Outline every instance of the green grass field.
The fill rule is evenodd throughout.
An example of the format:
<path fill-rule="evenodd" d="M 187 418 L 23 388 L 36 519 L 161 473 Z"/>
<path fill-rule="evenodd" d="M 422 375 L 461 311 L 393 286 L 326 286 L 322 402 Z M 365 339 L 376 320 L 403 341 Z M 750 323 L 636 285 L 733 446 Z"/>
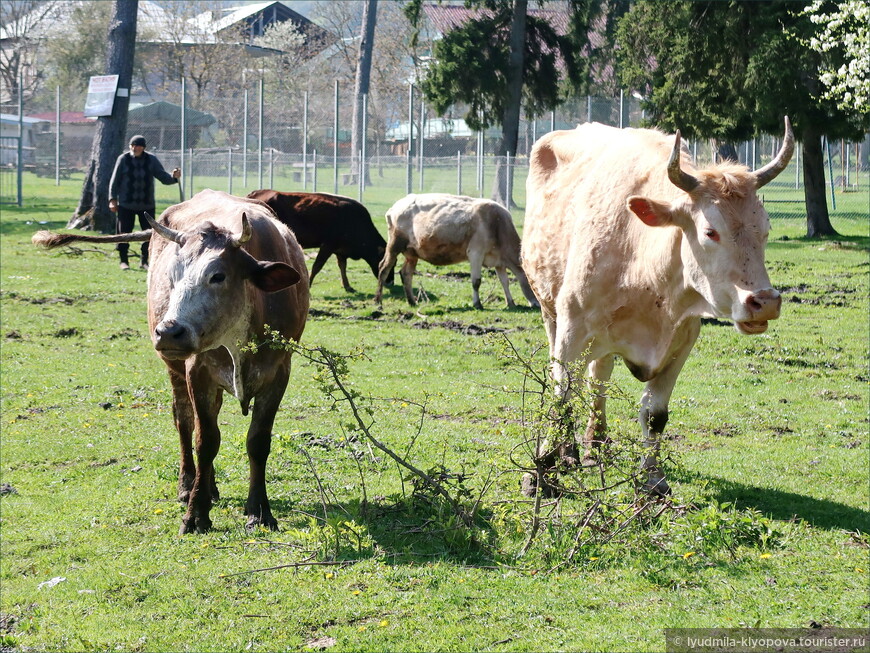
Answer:
<path fill-rule="evenodd" d="M 304 344 L 363 356 L 350 361 L 348 382 L 372 415 L 371 434 L 421 469 L 441 474 L 463 504 L 478 507 L 471 526 L 353 430 L 346 403 L 335 404 L 318 385 L 322 369 L 297 357 L 276 427 L 267 480 L 280 531 L 245 533 L 243 507 L 247 484 L 244 417 L 234 399 L 225 397 L 216 477 L 222 496 L 213 509 L 214 530 L 205 536 L 177 535 L 184 508 L 175 501 L 178 456 L 168 379 L 147 335 L 144 271 L 122 272 L 109 245 L 38 251 L 29 242 L 34 230 L 64 228 L 82 180 L 54 181 L 27 179 L 25 208 L 3 206 L 0 221 L 0 458 L 2 549 L 0 560 L 0 649 L 30 651 L 579 651 L 663 651 L 665 627 L 867 627 L 870 518 L 868 511 L 868 229 L 866 193 L 842 194 L 833 222 L 843 238 L 805 241 L 800 210 L 774 221 L 767 257 L 771 280 L 785 295 L 782 316 L 760 337 L 741 336 L 728 324 L 707 323 L 675 389 L 666 435 L 674 507 L 658 518 L 637 521 L 621 532 L 599 533 L 575 547 L 583 501 L 568 499 L 544 507 L 542 527 L 527 550 L 534 506 L 519 493 L 524 440 L 535 437 L 529 379 L 501 355 L 505 335 L 535 370 L 546 366 L 545 337 L 538 312 L 528 309 L 506 310 L 496 275 L 487 273 L 480 293 L 486 310 L 473 311 L 467 266 L 437 268 L 421 263 L 415 283 L 429 298 L 412 310 L 396 286 L 378 312 L 372 300 L 376 283 L 365 263 L 350 261 L 348 273 L 357 293 L 345 293 L 332 260 L 315 282 Z M 643 386 L 617 365 L 609 418 L 615 442 L 637 441 L 636 404 Z M 382 230 L 384 210 L 405 191 L 368 189 L 364 201 Z M 177 196 L 175 187 L 157 188 L 163 208 Z M 626 500 L 614 492 L 608 506 Z"/>

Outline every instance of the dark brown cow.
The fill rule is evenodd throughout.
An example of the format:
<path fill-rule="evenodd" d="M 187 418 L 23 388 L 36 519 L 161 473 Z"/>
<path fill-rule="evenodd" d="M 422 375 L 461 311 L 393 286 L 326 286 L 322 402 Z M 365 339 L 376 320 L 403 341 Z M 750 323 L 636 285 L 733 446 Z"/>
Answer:
<path fill-rule="evenodd" d="M 366 260 L 374 275 L 378 277 L 378 266 L 385 251 L 386 242 L 374 226 L 368 210 L 360 203 L 347 197 L 322 193 L 296 192 L 283 192 L 266 189 L 252 191 L 247 197 L 263 201 L 273 209 L 280 220 L 292 230 L 303 248 L 320 248 L 310 272 L 310 284 L 333 253 L 338 263 L 343 287 L 348 292 L 354 292 L 347 278 L 346 263 L 348 258 Z"/>
<path fill-rule="evenodd" d="M 249 494 L 245 505 L 248 529 L 260 525 L 277 528 L 266 493 L 265 473 L 274 419 L 289 379 L 290 353 L 261 346 L 256 352 L 243 351 L 240 346 L 262 337 L 265 323 L 288 339 L 300 340 L 308 314 L 309 298 L 303 252 L 292 233 L 262 203 L 206 189 L 184 203 L 169 207 L 154 226 L 150 244 L 151 264 L 148 276 L 148 319 L 154 348 L 167 366 L 173 392 L 173 412 L 180 439 L 181 457 L 177 497 L 188 505 L 180 533 L 205 532 L 211 527 L 210 508 L 217 495 L 213 463 L 220 444 L 218 418 L 224 390 L 236 396 L 245 416 L 254 405 L 246 442 L 250 468 Z M 119 236 L 55 235 L 41 232 L 33 237 L 35 243 L 51 247 L 74 240 L 116 242 Z M 126 234 L 132 240 L 141 240 L 148 232 Z M 196 462 L 192 453 L 195 432 Z"/>
<path fill-rule="evenodd" d="M 781 295 L 772 287 L 763 261 L 770 220 L 756 192 L 784 169 L 793 153 L 794 137 L 786 117 L 783 146 L 776 158 L 758 172 L 730 162 L 699 169 L 693 168 L 679 138 L 655 130 L 619 129 L 588 123 L 573 130 L 551 132 L 538 141 L 531 152 L 522 256 L 527 278 L 540 302 L 550 347 L 552 370 L 558 393 L 565 397 L 571 390 L 570 362 L 586 362 L 593 389 L 607 383 L 614 367 L 614 355 L 620 356 L 637 379 L 647 383 L 640 402 L 640 422 L 646 451 L 642 464 L 646 490 L 662 495 L 670 491 L 658 463 L 659 440 L 668 419 L 668 403 L 678 375 L 695 342 L 704 316 L 732 320 L 740 333 L 761 334 L 780 313 Z M 604 394 L 597 392 L 583 441 L 589 456 L 591 443 L 601 440 L 606 426 Z M 538 452 L 545 460 L 557 454 L 567 463 L 579 462 L 573 440 L 562 449 Z"/>

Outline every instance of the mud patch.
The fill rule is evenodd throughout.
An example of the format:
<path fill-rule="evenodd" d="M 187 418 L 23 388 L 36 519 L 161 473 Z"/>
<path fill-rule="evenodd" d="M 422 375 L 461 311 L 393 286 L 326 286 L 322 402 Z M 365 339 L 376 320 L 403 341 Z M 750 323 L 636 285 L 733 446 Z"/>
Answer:
<path fill-rule="evenodd" d="M 120 339 L 129 340 L 138 339 L 142 336 L 139 332 L 133 329 L 126 328 L 121 331 L 117 333 L 110 335 L 107 339 L 111 341 Z"/>
<path fill-rule="evenodd" d="M 78 329 L 74 327 L 66 329 L 62 329 L 52 334 L 52 337 L 59 338 L 67 338 L 81 335 Z"/>
<path fill-rule="evenodd" d="M 6 294 L 8 298 L 36 305 L 42 305 L 61 304 L 70 305 L 74 304 L 76 300 L 74 298 L 65 296 L 55 297 L 50 297 L 38 298 L 23 296 L 15 292 L 11 292 Z"/>
<path fill-rule="evenodd" d="M 342 317 L 339 314 L 332 311 L 322 310 L 313 308 L 309 308 L 309 312 L 308 313 L 309 317 L 318 318 L 322 317 L 333 318 L 338 318 Z"/>
<path fill-rule="evenodd" d="M 465 324 L 452 320 L 448 320 L 443 322 L 417 322 L 412 325 L 413 328 L 426 330 L 434 328 L 444 328 L 465 335 L 477 336 L 492 333 L 506 333 L 508 329 L 496 327 L 489 327 L 472 324 Z"/>

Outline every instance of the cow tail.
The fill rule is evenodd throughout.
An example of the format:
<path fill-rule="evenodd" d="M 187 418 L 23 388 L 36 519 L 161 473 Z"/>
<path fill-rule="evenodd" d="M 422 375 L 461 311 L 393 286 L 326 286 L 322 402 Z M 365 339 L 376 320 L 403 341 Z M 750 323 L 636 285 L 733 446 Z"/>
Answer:
<path fill-rule="evenodd" d="M 73 233 L 59 234 L 44 230 L 37 231 L 31 238 L 33 244 L 44 249 L 52 249 L 75 242 L 115 243 L 122 242 L 142 242 L 150 240 L 153 230 L 149 230 L 121 234 L 105 235 L 92 235 Z"/>

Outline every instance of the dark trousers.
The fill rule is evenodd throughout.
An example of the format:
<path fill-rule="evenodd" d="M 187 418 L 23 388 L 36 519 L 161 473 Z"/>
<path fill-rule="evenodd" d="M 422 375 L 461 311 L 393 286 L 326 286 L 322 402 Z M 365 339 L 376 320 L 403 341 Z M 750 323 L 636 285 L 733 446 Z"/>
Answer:
<path fill-rule="evenodd" d="M 144 216 L 146 212 L 153 217 L 155 213 L 154 206 L 149 209 L 139 210 L 127 209 L 119 206 L 116 215 L 116 234 L 129 233 L 133 231 L 136 216 L 138 215 L 140 227 L 143 231 L 152 228 Z M 119 252 L 121 262 L 129 264 L 128 257 L 129 243 L 118 243 L 117 248 Z M 141 264 L 148 264 L 148 241 L 142 243 L 141 248 Z"/>

